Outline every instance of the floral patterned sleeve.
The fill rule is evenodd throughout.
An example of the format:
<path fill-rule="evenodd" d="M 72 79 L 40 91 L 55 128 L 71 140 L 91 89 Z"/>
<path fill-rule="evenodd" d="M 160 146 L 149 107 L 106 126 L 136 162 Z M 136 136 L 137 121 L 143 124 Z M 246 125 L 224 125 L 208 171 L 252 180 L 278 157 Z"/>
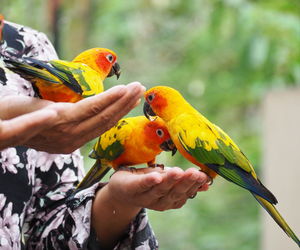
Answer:
<path fill-rule="evenodd" d="M 51 154 L 24 147 L 13 147 L 0 151 L 0 249 L 100 249 L 97 240 L 91 226 L 91 207 L 95 194 L 102 184 L 97 184 L 76 193 L 72 192 L 78 181 L 82 179 L 84 173 L 82 156 L 78 150 L 70 154 Z M 14 58 L 33 57 L 43 60 L 57 59 L 56 52 L 47 38 L 44 34 L 23 26 L 6 22 L 3 31 L 3 39 L 0 43 L 0 97 L 13 94 L 37 97 L 30 83 L 5 68 L 1 58 L 6 57 Z M 158 245 L 148 220 L 145 210 L 142 210 L 131 224 L 123 238 L 114 249 L 157 249 Z"/>

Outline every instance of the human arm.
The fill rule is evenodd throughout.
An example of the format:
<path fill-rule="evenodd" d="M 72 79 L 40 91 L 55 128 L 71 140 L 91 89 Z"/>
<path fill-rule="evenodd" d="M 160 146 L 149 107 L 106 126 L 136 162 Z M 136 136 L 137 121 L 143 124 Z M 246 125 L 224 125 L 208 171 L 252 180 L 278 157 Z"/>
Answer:
<path fill-rule="evenodd" d="M 18 145 L 24 145 L 34 149 L 51 153 L 69 153 L 80 147 L 90 140 L 98 136 L 111 127 L 134 107 L 139 101 L 142 94 L 145 89 L 140 83 L 135 82 L 125 86 L 121 85 L 112 88 L 96 96 L 85 99 L 76 103 L 54 103 L 46 100 L 25 96 L 7 96 L 1 99 L 0 104 L 1 107 L 0 114 L 1 119 L 11 119 L 37 110 L 41 110 L 45 111 L 44 117 L 49 112 L 57 115 L 52 121 L 48 121 L 44 128 L 38 126 L 34 132 L 36 135 L 29 137 L 27 141 Z M 16 135 L 12 135 L 12 141 Z"/>
<path fill-rule="evenodd" d="M 52 126 L 56 119 L 57 113 L 53 110 L 49 110 L 45 111 L 38 111 L 23 115 L 12 119 L 6 120 L 0 120 L 0 150 L 10 147 L 14 146 L 21 145 L 37 134 L 46 129 Z"/>
<path fill-rule="evenodd" d="M 179 168 L 176 167 L 163 170 L 156 168 L 139 169 L 133 172 L 127 171 L 117 171 L 111 178 L 108 184 L 97 192 L 92 207 L 92 225 L 95 230 L 102 249 L 112 249 L 116 244 L 124 235 L 130 224 L 143 207 L 155 210 L 162 211 L 170 209 L 180 208 L 186 203 L 187 199 L 199 191 L 206 191 L 208 188 L 208 180 L 207 175 L 193 168 L 184 171 Z"/>

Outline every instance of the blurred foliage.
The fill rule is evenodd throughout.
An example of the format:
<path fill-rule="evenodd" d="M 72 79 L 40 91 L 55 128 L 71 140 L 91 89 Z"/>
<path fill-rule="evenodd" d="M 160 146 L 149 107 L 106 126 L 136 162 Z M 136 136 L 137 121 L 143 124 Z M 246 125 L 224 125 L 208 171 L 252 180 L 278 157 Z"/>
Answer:
<path fill-rule="evenodd" d="M 137 80 L 149 87 L 159 84 L 172 86 L 178 89 L 188 101 L 211 120 L 227 131 L 243 150 L 259 171 L 261 160 L 261 116 L 259 106 L 266 92 L 273 88 L 280 88 L 300 84 L 300 5 L 298 0 L 283 1 L 279 0 L 267 1 L 233 0 L 143 0 L 139 1 L 103 0 L 88 0 L 81 1 L 63 0 L 61 14 L 58 21 L 60 25 L 60 58 L 70 59 L 83 50 L 90 47 L 107 47 L 117 51 L 122 69 L 121 79 L 117 82 L 114 78 L 106 80 L 106 88 L 119 84 Z M 246 192 L 218 178 L 208 192 L 199 194 L 197 198 L 189 201 L 182 209 L 159 213 L 150 211 L 149 215 L 162 249 L 243 250 L 259 249 L 260 231 L 258 205 Z M 47 2 L 35 0 L 1 0 L 0 10 L 9 20 L 27 25 L 45 32 L 51 37 L 48 22 Z M 178 165 L 185 168 L 192 166 L 178 154 L 173 159 L 167 154 L 162 154 L 158 159 L 168 165 Z M 89 167 L 93 161 L 87 159 L 87 154 L 92 146 L 92 141 L 82 150 L 87 160 L 86 163 Z M 142 114 L 140 105 L 130 115 Z"/>

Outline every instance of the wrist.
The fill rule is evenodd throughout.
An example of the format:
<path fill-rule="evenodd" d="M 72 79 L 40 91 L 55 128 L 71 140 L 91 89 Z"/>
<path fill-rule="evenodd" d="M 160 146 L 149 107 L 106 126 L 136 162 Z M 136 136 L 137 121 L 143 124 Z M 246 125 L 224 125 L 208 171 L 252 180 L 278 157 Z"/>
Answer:
<path fill-rule="evenodd" d="M 98 240 L 103 248 L 112 248 L 122 237 L 126 232 L 130 224 L 136 216 L 140 211 L 141 207 L 134 206 L 121 202 L 117 199 L 113 198 L 108 184 L 101 189 L 97 191 L 92 207 L 92 225 L 97 235 Z"/>
<path fill-rule="evenodd" d="M 100 204 L 100 203 L 105 204 L 105 207 L 103 207 L 114 214 L 124 214 L 131 215 L 129 214 L 135 215 L 143 208 L 141 207 L 136 205 L 131 202 L 128 201 L 128 199 L 118 198 L 118 194 L 114 194 L 110 187 L 109 182 L 108 184 L 98 191 L 96 195 L 97 202 Z"/>

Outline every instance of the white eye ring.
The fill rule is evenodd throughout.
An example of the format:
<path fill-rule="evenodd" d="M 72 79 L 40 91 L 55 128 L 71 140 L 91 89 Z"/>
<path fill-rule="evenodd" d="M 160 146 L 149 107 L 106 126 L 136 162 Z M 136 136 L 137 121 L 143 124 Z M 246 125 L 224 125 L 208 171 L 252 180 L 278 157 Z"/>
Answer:
<path fill-rule="evenodd" d="M 150 94 L 147 99 L 148 99 L 148 102 L 152 102 L 154 98 L 154 94 Z"/>
<path fill-rule="evenodd" d="M 113 60 L 113 56 L 110 54 L 106 56 L 107 59 L 111 64 Z"/>
<path fill-rule="evenodd" d="M 157 135 L 162 138 L 164 135 L 164 133 L 162 129 L 157 129 L 156 132 Z"/>

